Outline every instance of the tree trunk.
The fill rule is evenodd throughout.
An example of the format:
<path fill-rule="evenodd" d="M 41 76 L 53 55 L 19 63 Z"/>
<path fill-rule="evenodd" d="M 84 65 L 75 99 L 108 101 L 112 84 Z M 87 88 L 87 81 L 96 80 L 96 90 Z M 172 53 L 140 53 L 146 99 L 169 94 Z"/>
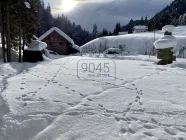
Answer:
<path fill-rule="evenodd" d="M 0 10 L 1 18 L 0 23 L 1 21 L 1 35 L 2 49 L 2 54 L 4 63 L 6 63 L 5 50 L 5 32 L 4 27 L 5 29 L 4 18 L 4 9 L 2 5 L 0 5 Z"/>
<path fill-rule="evenodd" d="M 24 28 L 22 33 L 23 37 L 22 35 L 23 42 L 22 47 L 23 52 L 25 49 L 25 37 Z"/>
<path fill-rule="evenodd" d="M 20 5 L 20 1 L 18 1 L 18 7 L 19 11 L 17 12 L 19 12 L 18 16 L 19 20 L 19 62 L 23 61 L 22 60 L 22 49 L 20 48 L 22 48 L 21 44 L 22 30 L 21 24 L 22 26 L 21 21 L 22 23 L 21 18 Z"/>
<path fill-rule="evenodd" d="M 10 11 L 9 7 L 10 9 L 9 4 L 9 0 L 7 0 L 6 5 L 6 38 L 7 52 L 7 61 L 10 62 L 11 62 L 11 52 L 10 37 L 10 16 L 9 11 Z"/>

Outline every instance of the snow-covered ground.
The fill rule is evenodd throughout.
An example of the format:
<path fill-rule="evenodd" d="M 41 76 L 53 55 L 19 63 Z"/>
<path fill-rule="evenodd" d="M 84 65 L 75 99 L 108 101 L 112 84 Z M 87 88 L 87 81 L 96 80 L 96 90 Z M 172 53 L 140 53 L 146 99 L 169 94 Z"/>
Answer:
<path fill-rule="evenodd" d="M 93 61 L 99 59 L 87 57 L 71 56 L 56 59 L 49 62 L 42 62 L 35 64 L 25 63 L 21 64 L 17 63 L 4 64 L 0 65 L 0 89 L 1 93 L 0 100 L 0 140 L 161 140 L 186 140 L 186 60 L 180 58 L 173 64 L 165 66 L 158 66 L 153 62 L 157 61 L 155 57 L 141 56 L 131 56 L 107 58 L 103 58 L 105 61 L 110 60 L 114 60 L 116 64 L 116 80 L 112 81 L 80 80 L 77 76 L 77 65 L 78 61 L 84 59 Z"/>
<path fill-rule="evenodd" d="M 124 48 L 124 52 L 130 54 L 145 54 L 152 53 L 153 49 L 154 37 L 154 32 L 147 32 L 143 33 L 138 33 L 130 34 L 115 36 L 111 36 L 98 38 L 89 42 L 81 47 L 83 53 L 89 52 L 87 53 L 94 52 L 98 52 L 105 49 L 106 48 L 111 48 L 115 47 L 120 48 L 118 47 L 123 46 Z M 186 47 L 186 26 L 178 26 L 180 27 L 176 27 L 173 33 L 173 35 L 177 38 L 178 42 L 178 43 L 177 47 L 179 48 Z M 162 31 L 156 31 L 155 34 L 155 40 L 157 40 L 163 37 L 164 36 L 164 32 Z"/>

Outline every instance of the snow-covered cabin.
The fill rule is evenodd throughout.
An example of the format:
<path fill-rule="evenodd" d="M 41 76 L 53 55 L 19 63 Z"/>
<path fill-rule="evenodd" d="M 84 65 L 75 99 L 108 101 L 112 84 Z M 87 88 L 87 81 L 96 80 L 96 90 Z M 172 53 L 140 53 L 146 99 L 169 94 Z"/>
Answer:
<path fill-rule="evenodd" d="M 138 26 L 134 26 L 133 31 L 135 33 L 148 32 L 148 27 L 143 25 L 144 26 L 140 25 Z"/>
<path fill-rule="evenodd" d="M 44 42 L 47 44 L 47 49 L 50 50 L 51 50 L 61 55 L 67 55 L 76 53 L 80 51 L 80 49 L 78 45 L 76 45 L 72 39 L 62 31 L 58 28 L 57 27 L 53 27 L 37 39 Z"/>

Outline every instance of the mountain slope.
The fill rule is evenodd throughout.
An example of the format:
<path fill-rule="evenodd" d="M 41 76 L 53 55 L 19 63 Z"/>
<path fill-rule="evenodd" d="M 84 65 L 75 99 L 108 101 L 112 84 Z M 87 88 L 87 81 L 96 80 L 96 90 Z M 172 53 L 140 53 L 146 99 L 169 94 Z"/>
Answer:
<path fill-rule="evenodd" d="M 156 29 L 159 29 L 160 30 L 163 26 L 168 24 L 179 25 L 179 24 L 178 20 L 181 15 L 186 13 L 186 0 L 174 0 L 170 5 L 165 7 L 162 11 L 158 12 L 154 17 L 149 20 L 149 25 L 148 25 L 150 30 L 154 29 L 154 22 L 155 20 L 155 25 Z M 122 27 L 123 31 L 126 31 L 128 26 L 130 25 L 128 24 Z M 137 22 L 138 24 L 139 22 L 139 20 L 135 20 L 134 23 L 135 26 Z"/>
<path fill-rule="evenodd" d="M 177 25 L 179 24 L 178 21 L 179 16 L 181 16 L 181 15 L 186 13 L 186 0 L 176 0 L 174 1 L 170 4 L 170 5 L 166 7 L 161 11 L 154 16 L 150 21 L 150 23 L 154 21 L 155 19 L 156 27 L 157 29 L 161 29 L 164 25 L 171 24 Z M 152 24 L 148 25 L 151 26 L 151 25 Z"/>

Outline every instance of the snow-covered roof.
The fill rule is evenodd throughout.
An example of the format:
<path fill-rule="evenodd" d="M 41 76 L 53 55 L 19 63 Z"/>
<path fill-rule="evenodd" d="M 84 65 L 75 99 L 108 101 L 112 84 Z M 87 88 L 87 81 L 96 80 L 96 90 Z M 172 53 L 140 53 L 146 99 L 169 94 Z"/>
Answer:
<path fill-rule="evenodd" d="M 149 28 L 146 26 L 138 25 L 140 26 L 134 26 L 134 30 L 147 30 Z"/>
<path fill-rule="evenodd" d="M 72 39 L 62 31 L 58 28 L 56 27 L 54 27 L 52 28 L 45 33 L 37 39 L 39 40 L 43 40 L 45 38 L 54 31 L 55 31 L 65 38 L 65 39 L 71 43 L 73 48 L 79 51 L 80 51 L 80 49 L 78 45 L 76 45 Z"/>
<path fill-rule="evenodd" d="M 26 50 L 39 51 L 41 51 L 47 48 L 47 44 L 44 42 L 37 40 L 32 40 L 32 42 L 31 42 Z"/>

